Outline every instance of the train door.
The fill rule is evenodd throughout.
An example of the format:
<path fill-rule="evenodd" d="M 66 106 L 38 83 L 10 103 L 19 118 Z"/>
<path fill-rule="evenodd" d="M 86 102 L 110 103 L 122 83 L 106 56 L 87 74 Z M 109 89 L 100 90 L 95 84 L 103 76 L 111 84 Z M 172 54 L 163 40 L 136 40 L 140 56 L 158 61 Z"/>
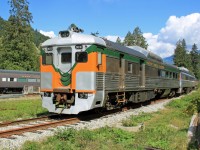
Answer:
<path fill-rule="evenodd" d="M 57 59 L 58 63 L 57 61 L 58 65 L 57 63 L 59 70 L 60 68 L 61 72 L 65 73 L 69 71 L 71 69 L 72 65 L 72 51 L 70 47 L 62 47 L 64 48 L 59 48 L 58 51 L 58 61 Z"/>
<path fill-rule="evenodd" d="M 145 64 L 143 60 L 140 60 L 140 85 L 141 87 L 145 87 Z"/>
<path fill-rule="evenodd" d="M 120 55 L 120 60 L 119 64 L 120 62 L 119 67 L 119 71 L 120 79 L 119 77 L 120 82 L 119 80 L 119 86 L 120 90 L 123 90 L 125 87 L 125 82 L 124 84 L 125 80 L 125 59 L 122 57 L 125 55 L 121 54 Z"/>

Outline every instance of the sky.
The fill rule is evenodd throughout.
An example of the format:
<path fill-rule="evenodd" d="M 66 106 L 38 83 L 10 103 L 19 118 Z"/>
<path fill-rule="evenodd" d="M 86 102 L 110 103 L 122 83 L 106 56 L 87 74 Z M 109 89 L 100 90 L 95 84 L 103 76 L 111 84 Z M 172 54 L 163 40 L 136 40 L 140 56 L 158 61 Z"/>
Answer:
<path fill-rule="evenodd" d="M 118 36 L 123 40 L 127 33 L 129 31 L 133 32 L 134 28 L 138 26 L 141 30 L 149 45 L 148 49 L 164 58 L 172 55 L 176 46 L 176 42 L 180 39 L 185 39 L 189 51 L 195 42 L 200 50 L 200 0 L 126 0 L 28 0 L 29 4 L 29 11 L 32 13 L 33 19 L 32 27 L 45 35 L 52 37 L 57 36 L 59 31 L 67 29 L 71 23 L 75 23 L 79 27 L 83 29 L 85 34 L 91 34 L 91 32 L 99 32 L 99 36 L 104 37 L 115 42 Z M 10 7 L 7 0 L 0 0 L 0 17 L 6 20 L 8 20 Z"/>

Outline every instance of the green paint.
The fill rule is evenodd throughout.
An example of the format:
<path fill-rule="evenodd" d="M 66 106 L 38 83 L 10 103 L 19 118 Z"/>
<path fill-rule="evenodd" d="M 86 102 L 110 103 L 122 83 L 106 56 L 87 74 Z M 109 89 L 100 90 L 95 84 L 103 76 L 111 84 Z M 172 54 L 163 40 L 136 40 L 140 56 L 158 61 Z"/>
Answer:
<path fill-rule="evenodd" d="M 179 73 L 180 71 L 177 69 L 166 66 L 165 65 L 165 70 L 171 72 Z"/>
<path fill-rule="evenodd" d="M 103 54 L 107 54 L 105 55 L 110 56 L 116 58 L 120 58 L 120 54 L 124 54 L 124 57 L 123 58 L 128 61 L 133 62 L 139 63 L 140 62 L 140 58 L 135 57 L 131 55 L 125 53 L 121 53 L 117 51 L 108 49 L 109 48 L 101 47 L 100 47 L 96 45 L 92 45 L 86 49 L 86 52 L 88 52 L 88 54 L 94 52 L 101 52 Z"/>
<path fill-rule="evenodd" d="M 140 63 L 140 59 L 135 57 L 133 57 L 127 54 L 125 54 L 124 57 L 124 59 L 132 62 L 139 63 Z"/>
<path fill-rule="evenodd" d="M 41 47 L 40 54 L 41 56 L 45 54 L 45 52 Z"/>

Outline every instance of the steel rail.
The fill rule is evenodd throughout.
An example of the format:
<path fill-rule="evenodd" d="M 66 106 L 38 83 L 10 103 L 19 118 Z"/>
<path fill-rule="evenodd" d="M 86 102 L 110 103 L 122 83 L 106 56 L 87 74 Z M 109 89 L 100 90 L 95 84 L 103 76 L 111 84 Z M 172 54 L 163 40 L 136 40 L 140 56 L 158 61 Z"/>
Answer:
<path fill-rule="evenodd" d="M 69 118 L 71 119 L 66 119 L 57 121 L 49 122 L 44 123 L 30 126 L 22 127 L 23 128 L 18 128 L 2 131 L 0 131 L 0 138 L 7 138 L 13 135 L 19 135 L 26 132 L 31 132 L 39 130 L 47 129 L 47 128 L 59 126 L 61 125 L 72 124 L 76 123 L 80 121 L 78 118 Z"/>
<path fill-rule="evenodd" d="M 25 123 L 33 121 L 38 121 L 48 119 L 52 117 L 56 117 L 58 115 L 47 115 L 49 116 L 45 116 L 36 118 L 32 118 L 20 120 L 13 121 L 0 123 L 0 127 L 4 127 L 12 125 L 16 125 L 21 123 Z"/>

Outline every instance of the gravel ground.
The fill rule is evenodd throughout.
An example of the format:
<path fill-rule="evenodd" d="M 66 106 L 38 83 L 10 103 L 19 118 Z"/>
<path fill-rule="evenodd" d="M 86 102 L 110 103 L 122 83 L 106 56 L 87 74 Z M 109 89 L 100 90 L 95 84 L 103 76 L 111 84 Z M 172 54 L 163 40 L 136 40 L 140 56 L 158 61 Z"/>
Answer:
<path fill-rule="evenodd" d="M 0 150 L 7 149 L 19 149 L 21 145 L 22 146 L 25 141 L 40 141 L 43 139 L 44 139 L 49 136 L 53 136 L 53 135 L 57 130 L 64 129 L 73 128 L 78 130 L 86 128 L 89 129 L 94 129 L 102 127 L 107 126 L 115 127 L 118 124 L 123 120 L 130 117 L 132 115 L 137 115 L 141 113 L 142 112 L 148 113 L 153 112 L 155 112 L 161 109 L 164 109 L 164 106 L 171 101 L 175 99 L 175 98 L 167 100 L 166 100 L 162 102 L 147 106 L 143 106 L 139 108 L 135 109 L 127 110 L 129 111 L 122 112 L 115 114 L 113 114 L 106 116 L 90 121 L 81 121 L 81 122 L 74 125 L 58 126 L 60 127 L 54 128 L 50 128 L 46 130 L 40 130 L 40 131 L 24 133 L 23 135 L 15 136 L 11 139 L 0 138 Z M 10 128 L 12 127 L 7 127 Z"/>

